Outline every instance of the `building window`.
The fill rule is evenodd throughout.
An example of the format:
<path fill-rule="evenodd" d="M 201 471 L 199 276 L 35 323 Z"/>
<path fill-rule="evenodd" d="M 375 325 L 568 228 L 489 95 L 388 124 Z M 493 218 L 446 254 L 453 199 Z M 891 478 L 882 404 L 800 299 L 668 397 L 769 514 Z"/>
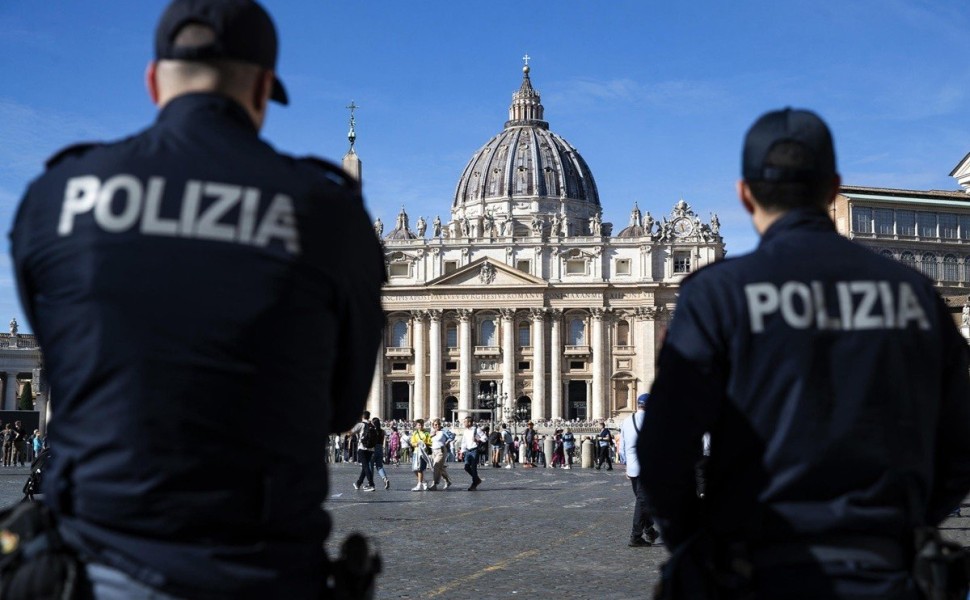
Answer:
<path fill-rule="evenodd" d="M 618 259 L 615 263 L 615 274 L 620 275 L 630 275 L 632 271 L 631 266 L 631 259 Z"/>
<path fill-rule="evenodd" d="M 884 249 L 879 252 L 880 255 L 890 259 L 894 259 L 894 255 L 892 251 L 887 249 Z"/>
<path fill-rule="evenodd" d="M 891 235 L 894 233 L 893 228 L 894 222 L 892 209 L 874 209 L 875 232 L 879 235 Z"/>
<path fill-rule="evenodd" d="M 915 212 L 910 210 L 898 210 L 896 213 L 896 221 L 897 235 L 904 236 L 916 236 L 915 221 Z"/>
<path fill-rule="evenodd" d="M 939 233 L 941 238 L 948 239 L 957 239 L 958 235 L 957 224 L 957 215 L 950 213 L 943 213 L 939 215 Z"/>
<path fill-rule="evenodd" d="M 529 322 L 521 322 L 518 326 L 518 336 L 519 346 L 522 347 L 531 346 L 531 328 Z"/>
<path fill-rule="evenodd" d="M 960 215 L 959 217 L 960 239 L 966 240 L 970 240 L 970 215 Z"/>
<path fill-rule="evenodd" d="M 689 273 L 691 269 L 691 255 L 690 251 L 674 251 L 674 260 L 673 273 Z"/>
<path fill-rule="evenodd" d="M 458 348 L 458 329 L 457 324 L 453 323 L 448 323 L 445 328 L 446 340 L 446 348 Z"/>
<path fill-rule="evenodd" d="M 408 347 L 407 339 L 408 327 L 406 322 L 399 320 L 394 323 L 392 327 L 392 333 L 390 343 L 390 347 Z"/>
<path fill-rule="evenodd" d="M 396 363 L 392 363 L 392 371 L 407 371 L 407 363 L 402 363 L 394 362 Z"/>
<path fill-rule="evenodd" d="M 957 258 L 952 255 L 946 255 L 943 260 L 943 275 L 942 279 L 945 281 L 955 282 L 959 280 L 959 271 Z"/>
<path fill-rule="evenodd" d="M 569 330 L 569 345 L 580 346 L 585 344 L 585 322 L 580 319 L 574 319 L 570 321 Z"/>
<path fill-rule="evenodd" d="M 872 208 L 856 207 L 852 207 L 852 231 L 856 233 L 861 233 L 865 234 L 872 233 Z"/>
<path fill-rule="evenodd" d="M 531 260 L 516 260 L 516 268 L 521 271 L 527 273 L 531 273 Z"/>
<path fill-rule="evenodd" d="M 457 271 L 458 267 L 458 262 L 449 260 L 444 262 L 444 273 L 445 275 L 453 273 Z"/>
<path fill-rule="evenodd" d="M 388 268 L 390 277 L 403 277 L 405 278 L 410 277 L 410 263 L 391 263 Z"/>
<path fill-rule="evenodd" d="M 458 362 L 456 361 L 446 361 L 445 364 L 445 370 L 448 371 L 454 371 L 458 370 Z"/>
<path fill-rule="evenodd" d="M 970 282 L 970 254 L 964 258 L 964 263 L 963 277 L 962 281 L 966 282 Z"/>
<path fill-rule="evenodd" d="M 630 327 L 628 322 L 624 320 L 620 320 L 617 324 L 616 329 L 616 346 L 629 346 L 629 335 Z"/>
<path fill-rule="evenodd" d="M 481 334 L 480 338 L 482 346 L 497 346 L 496 337 L 496 328 L 493 320 L 487 319 L 482 321 L 480 330 Z"/>
<path fill-rule="evenodd" d="M 518 364 L 518 370 L 521 371 L 527 371 L 531 368 L 531 364 L 530 361 L 519 361 Z"/>
<path fill-rule="evenodd" d="M 585 370 L 586 366 L 586 361 L 570 361 L 569 366 L 570 370 Z"/>
<path fill-rule="evenodd" d="M 937 237 L 937 214 L 930 212 L 917 212 L 917 226 L 918 236 L 922 238 L 933 238 Z"/>
<path fill-rule="evenodd" d="M 916 269 L 916 262 L 915 257 L 913 253 L 908 251 L 902 253 L 900 257 L 900 262 L 907 266 L 911 268 Z"/>
<path fill-rule="evenodd" d="M 579 275 L 586 274 L 587 261 L 584 259 L 570 259 L 566 261 L 566 273 L 572 275 Z"/>
<path fill-rule="evenodd" d="M 920 263 L 920 271 L 927 277 L 935 281 L 938 277 L 936 257 L 933 253 L 927 253 L 922 255 Z"/>

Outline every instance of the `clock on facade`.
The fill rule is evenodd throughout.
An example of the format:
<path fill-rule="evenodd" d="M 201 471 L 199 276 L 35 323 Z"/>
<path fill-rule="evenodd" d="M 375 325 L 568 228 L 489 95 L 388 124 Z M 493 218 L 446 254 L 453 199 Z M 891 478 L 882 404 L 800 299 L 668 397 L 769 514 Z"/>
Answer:
<path fill-rule="evenodd" d="M 679 237 L 684 237 L 689 235 L 693 232 L 694 226 L 690 219 L 685 217 L 682 217 L 675 220 L 672 224 L 673 234 Z"/>

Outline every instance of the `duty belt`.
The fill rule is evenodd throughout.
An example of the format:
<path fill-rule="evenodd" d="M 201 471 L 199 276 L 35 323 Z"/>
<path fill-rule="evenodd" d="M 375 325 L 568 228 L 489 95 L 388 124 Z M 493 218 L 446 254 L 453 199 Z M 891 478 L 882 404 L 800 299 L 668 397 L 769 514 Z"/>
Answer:
<path fill-rule="evenodd" d="M 856 562 L 872 568 L 892 570 L 909 570 L 911 561 L 902 543 L 894 538 L 882 536 L 854 535 L 826 536 L 822 538 L 801 540 L 797 542 L 782 542 L 765 544 L 751 549 L 749 555 L 752 566 L 757 569 L 811 563 Z"/>

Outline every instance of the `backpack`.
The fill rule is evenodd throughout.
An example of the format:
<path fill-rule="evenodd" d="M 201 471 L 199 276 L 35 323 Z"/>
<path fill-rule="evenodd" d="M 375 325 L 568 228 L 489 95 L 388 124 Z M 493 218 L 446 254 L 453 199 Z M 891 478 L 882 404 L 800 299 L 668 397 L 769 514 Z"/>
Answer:
<path fill-rule="evenodd" d="M 360 445 L 365 448 L 370 449 L 374 448 L 378 440 L 378 437 L 376 429 L 372 423 L 365 423 L 360 436 Z"/>
<path fill-rule="evenodd" d="M 446 443 L 454 441 L 456 438 L 456 434 L 449 429 L 447 429 L 442 431 L 443 438 Z"/>
<path fill-rule="evenodd" d="M 490 434 L 489 439 L 489 443 L 494 446 L 502 444 L 501 433 L 497 431 L 495 431 Z"/>

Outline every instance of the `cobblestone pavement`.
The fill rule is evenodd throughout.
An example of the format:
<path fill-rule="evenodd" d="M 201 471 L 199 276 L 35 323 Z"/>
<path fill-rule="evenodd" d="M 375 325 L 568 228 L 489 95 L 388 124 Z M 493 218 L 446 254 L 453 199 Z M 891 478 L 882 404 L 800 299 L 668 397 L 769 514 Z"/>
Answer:
<path fill-rule="evenodd" d="M 352 464 L 330 465 L 331 497 L 326 506 L 335 521 L 329 548 L 333 556 L 338 553 L 339 541 L 352 531 L 360 531 L 377 541 L 384 561 L 384 571 L 379 579 L 377 599 L 408 598 L 492 599 L 509 598 L 633 599 L 649 597 L 659 566 L 669 555 L 662 544 L 644 548 L 627 547 L 634 497 L 621 465 L 611 472 L 588 469 L 479 469 L 484 482 L 477 492 L 466 492 L 470 479 L 458 463 L 450 463 L 449 472 L 455 485 L 446 491 L 411 492 L 416 480 L 408 467 L 386 467 L 392 488 L 383 491 L 379 477 L 377 491 L 367 492 L 352 489 L 360 468 Z M 0 468 L 0 507 L 19 501 L 28 468 Z M 947 536 L 970 547 L 970 502 L 964 502 L 960 516 L 946 520 L 941 527 Z"/>
<path fill-rule="evenodd" d="M 416 480 L 408 467 L 386 467 L 392 488 L 385 492 L 378 477 L 376 491 L 365 492 L 352 489 L 360 468 L 351 464 L 331 465 L 331 499 L 326 505 L 334 520 L 331 550 L 336 555 L 339 541 L 352 531 L 360 531 L 377 539 L 385 565 L 379 581 L 378 598 L 571 598 L 624 599 L 648 597 L 660 563 L 668 556 L 665 547 L 628 548 L 634 497 L 622 466 L 611 471 L 588 469 L 479 469 L 484 482 L 476 492 L 466 492 L 471 480 L 459 463 L 450 463 L 449 473 L 455 485 L 445 491 L 411 492 Z"/>

